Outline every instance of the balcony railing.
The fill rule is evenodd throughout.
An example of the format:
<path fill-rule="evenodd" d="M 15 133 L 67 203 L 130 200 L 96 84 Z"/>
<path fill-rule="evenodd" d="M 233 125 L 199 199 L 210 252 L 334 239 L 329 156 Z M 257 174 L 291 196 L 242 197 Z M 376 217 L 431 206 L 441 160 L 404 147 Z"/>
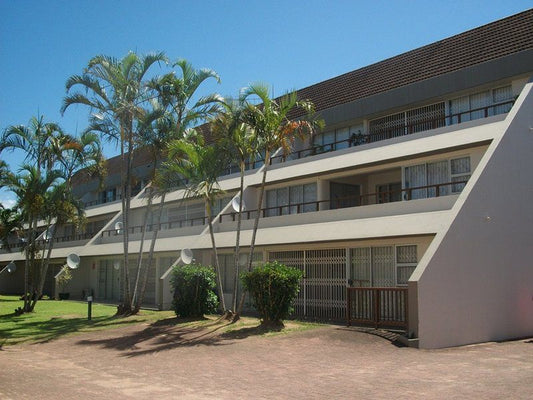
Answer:
<path fill-rule="evenodd" d="M 58 243 L 69 242 L 74 241 L 87 240 L 93 237 L 97 233 L 88 232 L 84 233 L 54 237 L 53 240 L 54 243 Z M 20 242 L 8 244 L 9 245 L 2 247 L 5 249 L 10 249 L 8 250 L 16 249 L 24 247 L 25 243 L 24 241 L 20 241 Z M 42 248 L 46 248 L 50 240 L 40 239 L 35 241 L 36 245 Z"/>
<path fill-rule="evenodd" d="M 453 193 L 451 189 L 461 189 L 468 181 L 457 181 L 402 189 L 395 191 L 386 191 L 354 196 L 347 196 L 330 199 L 279 206 L 262 208 L 261 213 L 261 217 L 268 217 L 320 211 L 321 210 L 346 208 L 366 205 L 379 204 L 404 200 L 411 200 L 416 198 L 439 197 Z M 233 221 L 237 221 L 237 212 L 232 212 L 219 215 L 219 222 Z M 242 213 L 243 220 L 250 219 L 256 217 L 257 209 L 253 210 L 247 210 Z M 425 191 L 425 195 L 419 197 L 415 195 L 421 195 L 420 191 Z"/>
<path fill-rule="evenodd" d="M 57 243 L 66 242 L 85 240 L 92 238 L 96 233 L 92 232 L 87 232 L 85 233 L 81 233 L 77 234 L 67 235 L 56 237 L 54 237 L 53 241 Z M 40 245 L 44 245 L 48 243 L 48 240 L 41 239 L 36 241 L 36 243 Z"/>
<path fill-rule="evenodd" d="M 365 134 L 353 134 L 350 138 L 334 142 L 321 145 L 315 145 L 308 148 L 295 151 L 285 155 L 278 155 L 270 158 L 270 164 L 280 163 L 289 160 L 299 159 L 314 155 L 331 152 L 342 149 L 380 141 L 390 139 L 395 137 L 404 136 L 423 131 L 430 130 L 449 125 L 458 124 L 467 121 L 478 119 L 509 112 L 515 100 L 511 100 L 484 107 L 481 107 L 462 112 L 437 117 L 420 120 L 412 123 L 393 127 Z M 253 166 L 258 165 L 262 165 L 264 159 L 257 159 Z"/>
<path fill-rule="evenodd" d="M 354 207 L 364 205 L 378 204 L 406 200 L 412 200 L 414 191 L 426 190 L 426 197 L 438 197 L 449 194 L 448 187 L 459 186 L 463 186 L 468 181 L 458 181 L 403 189 L 396 191 L 391 191 L 367 194 L 358 196 L 348 196 L 332 199 L 309 202 L 305 202 L 283 206 L 269 207 L 262 208 L 260 211 L 263 218 L 268 217 L 319 211 L 327 209 L 336 209 Z M 150 232 L 154 231 L 156 227 L 160 230 L 178 229 L 187 227 L 202 226 L 208 224 L 208 217 L 205 216 L 169 222 L 165 222 L 158 224 L 148 224 L 145 231 Z M 237 221 L 237 212 L 221 214 L 218 217 L 218 223 L 233 221 Z M 122 235 L 124 228 L 106 230 L 101 232 L 101 238 Z M 243 219 L 248 220 L 256 217 L 257 210 L 247 210 L 242 212 Z M 144 229 L 143 225 L 128 227 L 129 234 L 136 234 L 143 233 Z M 392 198 L 396 198 L 396 200 L 389 200 Z M 213 221 L 217 217 L 213 217 Z"/>
<path fill-rule="evenodd" d="M 206 225 L 208 222 L 208 217 L 198 217 L 194 218 L 175 221 L 169 222 L 165 222 L 158 224 L 150 224 L 146 225 L 146 231 L 149 232 L 156 230 L 156 226 L 160 230 L 178 229 L 181 228 Z M 101 238 L 114 236 L 121 235 L 124 229 L 113 229 L 109 230 L 101 231 Z M 128 234 L 134 234 L 143 233 L 145 228 L 143 224 L 138 226 L 133 226 L 128 228 Z"/>
<path fill-rule="evenodd" d="M 85 202 L 84 201 L 84 206 L 87 207 L 103 204 L 107 204 L 116 202 L 117 201 L 122 199 L 121 194 L 117 193 L 114 197 L 113 199 L 106 199 L 105 201 L 101 199 Z M 141 192 L 142 188 L 133 188 L 132 191 L 131 196 L 132 198 Z"/>

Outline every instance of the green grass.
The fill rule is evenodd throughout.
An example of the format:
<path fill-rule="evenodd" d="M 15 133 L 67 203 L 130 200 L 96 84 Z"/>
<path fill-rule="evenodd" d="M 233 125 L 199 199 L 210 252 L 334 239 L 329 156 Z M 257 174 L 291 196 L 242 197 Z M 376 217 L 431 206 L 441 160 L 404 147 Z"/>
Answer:
<path fill-rule="evenodd" d="M 187 321 L 176 319 L 174 311 L 157 311 L 143 310 L 136 316 L 115 318 L 116 307 L 102 304 L 92 304 L 92 321 L 87 321 L 87 303 L 79 301 L 66 301 L 42 300 L 38 302 L 33 313 L 15 315 L 14 310 L 24 304 L 15 296 L 0 296 L 0 346 L 27 343 L 42 343 L 75 333 L 117 328 L 123 326 L 142 323 L 149 324 L 159 321 L 166 325 L 170 324 L 192 332 L 200 330 L 205 334 L 213 333 L 225 338 L 244 338 L 250 336 L 273 336 L 314 329 L 324 325 L 291 320 L 285 322 L 285 328 L 280 330 L 264 329 L 257 318 L 243 317 L 235 323 L 219 319 L 216 315 L 209 316 L 203 320 Z"/>
<path fill-rule="evenodd" d="M 115 328 L 126 325 L 138 323 L 150 323 L 162 319 L 171 318 L 176 315 L 171 311 L 155 311 L 143 310 L 137 315 L 124 318 L 118 318 L 114 317 L 117 307 L 93 303 L 91 321 L 87 320 L 87 302 L 43 300 L 38 302 L 33 313 L 18 315 L 13 314 L 15 309 L 22 306 L 23 302 L 15 296 L 0 296 L 0 346 L 10 344 L 16 344 L 28 342 L 44 342 L 55 339 L 68 334 Z"/>

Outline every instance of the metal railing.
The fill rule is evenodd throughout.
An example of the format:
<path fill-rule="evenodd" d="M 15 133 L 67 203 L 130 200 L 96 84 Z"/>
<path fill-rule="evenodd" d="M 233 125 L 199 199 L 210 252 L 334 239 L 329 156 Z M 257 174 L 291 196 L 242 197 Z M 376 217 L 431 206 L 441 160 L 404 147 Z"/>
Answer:
<path fill-rule="evenodd" d="M 376 329 L 381 327 L 390 328 L 408 329 L 408 288 L 376 287 L 347 287 L 347 303 L 346 320 L 348 326 L 355 324 L 372 325 Z"/>
<path fill-rule="evenodd" d="M 346 208 L 366 205 L 379 204 L 404 200 L 408 201 L 422 194 L 416 191 L 425 191 L 426 193 L 418 198 L 439 197 L 460 191 L 468 181 L 457 181 L 402 189 L 395 191 L 377 192 L 368 194 L 353 196 L 346 196 L 330 199 L 307 202 L 271 207 L 267 207 L 260 209 L 261 217 L 267 217 L 278 216 L 320 211 L 320 210 Z M 237 220 L 237 212 L 232 212 L 219 215 L 219 223 Z M 258 209 L 242 211 L 242 217 L 244 220 L 255 218 Z M 452 190 L 461 187 L 460 190 Z"/>
<path fill-rule="evenodd" d="M 89 232 L 84 233 L 68 235 L 54 237 L 52 242 L 56 243 L 69 242 L 74 241 L 87 240 L 93 237 L 97 233 Z M 8 249 L 10 250 L 24 247 L 26 242 L 21 241 L 16 243 L 11 243 L 6 246 L 1 247 L 4 249 Z M 45 247 L 48 245 L 50 239 L 40 239 L 35 241 L 35 245 Z"/>
<path fill-rule="evenodd" d="M 146 231 L 151 232 L 157 229 L 158 230 L 162 230 L 177 229 L 186 227 L 201 226 L 208 224 L 208 217 L 195 217 L 197 218 L 186 219 L 177 221 L 165 222 L 157 224 L 150 224 L 146 225 Z M 101 232 L 101 238 L 110 237 L 120 235 L 122 235 L 124 228 L 120 229 L 115 229 L 105 230 Z M 134 234 L 142 233 L 145 229 L 144 225 L 140 225 L 136 226 L 128 227 L 128 234 Z"/>
<path fill-rule="evenodd" d="M 304 158 L 310 156 L 334 151 L 389 139 L 396 137 L 408 135 L 423 131 L 430 130 L 449 125 L 453 125 L 472 120 L 483 118 L 508 112 L 514 103 L 514 99 L 488 106 L 471 109 L 467 111 L 445 115 L 434 118 L 429 118 L 417 121 L 412 123 L 380 130 L 363 134 L 352 134 L 351 138 L 320 145 L 314 145 L 308 148 L 295 151 L 285 155 L 277 155 L 270 158 L 269 163 L 272 164 L 284 162 L 290 160 Z M 254 164 L 262 165 L 264 159 L 258 159 Z"/>

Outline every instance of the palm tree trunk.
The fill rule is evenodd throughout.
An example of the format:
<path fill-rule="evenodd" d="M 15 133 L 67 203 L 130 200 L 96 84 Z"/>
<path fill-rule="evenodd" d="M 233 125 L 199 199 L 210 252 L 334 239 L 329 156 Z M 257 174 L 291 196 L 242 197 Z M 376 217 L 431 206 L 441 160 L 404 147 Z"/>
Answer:
<path fill-rule="evenodd" d="M 237 309 L 238 284 L 239 280 L 240 239 L 241 226 L 242 222 L 242 207 L 243 201 L 244 179 L 244 174 L 245 164 L 241 159 L 240 168 L 240 181 L 239 200 L 240 198 L 237 220 L 236 247 L 235 246 L 234 265 L 235 272 L 234 283 L 234 287 L 232 301 L 232 311 L 236 313 Z"/>
<path fill-rule="evenodd" d="M 255 245 L 256 237 L 263 200 L 266 182 L 267 171 L 270 160 L 270 152 L 266 150 L 265 155 L 264 168 L 257 206 L 257 212 L 255 217 L 250 248 L 250 251 L 248 263 L 248 271 L 251 271 L 252 267 Z M 245 297 L 245 293 L 242 293 L 241 296 L 238 309 L 236 314 L 241 314 L 244 303 Z"/>
<path fill-rule="evenodd" d="M 131 188 L 131 176 L 132 146 L 131 135 L 128 131 L 127 143 L 124 134 L 124 128 L 122 128 L 121 147 L 121 157 L 122 161 L 121 166 L 122 200 L 123 230 L 123 297 L 122 302 L 117 312 L 119 314 L 128 315 L 131 311 L 130 283 L 129 274 L 129 259 L 128 255 L 129 241 L 129 215 Z M 128 147 L 127 156 L 125 151 L 126 143 Z"/>
<path fill-rule="evenodd" d="M 140 308 L 144 299 L 145 292 L 147 284 L 149 270 L 152 264 L 155 247 L 156 242 L 160 226 L 160 224 L 166 193 L 162 193 L 161 202 L 159 206 L 157 221 L 155 227 L 152 238 L 148 257 L 147 266 L 144 272 L 140 293 L 137 304 L 135 307 L 134 312 L 136 313 Z"/>
<path fill-rule="evenodd" d="M 208 221 L 209 229 L 213 251 L 214 253 L 216 274 L 217 280 L 217 284 L 219 295 L 223 313 L 225 313 L 227 310 L 225 303 L 224 296 L 220 267 L 218 257 L 213 228 L 211 217 L 211 206 L 208 200 L 206 200 L 206 206 Z"/>
<path fill-rule="evenodd" d="M 31 244 L 31 239 L 33 235 L 33 224 L 34 222 L 32 217 L 29 218 L 27 237 L 25 253 L 26 252 L 25 262 L 24 281 L 24 299 L 23 312 L 29 312 L 29 300 L 28 296 L 29 288 L 29 271 L 31 263 L 31 252 L 32 252 L 31 248 L 32 242 Z"/>
<path fill-rule="evenodd" d="M 150 192 L 149 195 L 148 202 L 143 220 L 143 224 L 142 233 L 139 251 L 137 263 L 137 269 L 136 276 L 132 298 L 132 302 L 133 310 L 137 309 L 136 305 L 136 301 L 137 297 L 139 281 L 141 273 L 142 265 L 143 250 L 146 234 L 148 222 L 148 218 L 151 212 L 153 197 L 153 188 L 149 187 Z"/>
<path fill-rule="evenodd" d="M 41 274 L 39 282 L 37 287 L 35 299 L 34 298 L 30 306 L 30 311 L 34 311 L 33 310 L 38 300 L 41 296 L 43 291 L 44 286 L 52 252 L 56 229 L 54 229 L 48 243 L 47 253 L 46 257 L 43 257 L 41 264 Z M 51 224 L 49 223 L 47 227 L 45 232 L 50 229 Z"/>

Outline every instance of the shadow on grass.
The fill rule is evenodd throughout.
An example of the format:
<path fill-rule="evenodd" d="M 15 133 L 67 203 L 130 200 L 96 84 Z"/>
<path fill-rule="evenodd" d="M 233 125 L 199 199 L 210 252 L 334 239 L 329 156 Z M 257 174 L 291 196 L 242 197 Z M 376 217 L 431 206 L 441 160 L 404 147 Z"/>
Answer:
<path fill-rule="evenodd" d="M 9 314 L 0 316 L 1 320 L 12 320 L 13 324 L 6 327 L 2 327 L 2 339 L 10 344 L 18 344 L 27 342 L 38 343 L 45 343 L 69 334 L 74 333 L 93 328 L 104 328 L 114 326 L 118 327 L 135 323 L 139 323 L 144 321 L 139 319 L 133 320 L 121 319 L 111 316 L 97 317 L 89 321 L 85 318 L 70 318 L 66 319 L 58 317 L 52 317 L 45 321 L 30 321 L 24 318 L 24 315 L 20 316 L 13 314 Z"/>
<path fill-rule="evenodd" d="M 124 357 L 134 357 L 178 348 L 198 346 L 218 346 L 232 344 L 233 341 L 274 331 L 280 332 L 283 327 L 269 328 L 260 326 L 250 327 L 238 327 L 228 321 L 220 320 L 206 320 L 186 321 L 175 318 L 170 318 L 152 323 L 145 329 L 127 334 L 120 333 L 111 338 L 79 340 L 76 344 L 81 345 L 93 346 L 120 351 Z M 221 334 L 220 330 L 231 329 Z"/>
<path fill-rule="evenodd" d="M 0 297 L 0 302 L 17 302 L 22 301 L 19 298 L 15 297 L 11 297 L 7 298 L 3 297 Z"/>

